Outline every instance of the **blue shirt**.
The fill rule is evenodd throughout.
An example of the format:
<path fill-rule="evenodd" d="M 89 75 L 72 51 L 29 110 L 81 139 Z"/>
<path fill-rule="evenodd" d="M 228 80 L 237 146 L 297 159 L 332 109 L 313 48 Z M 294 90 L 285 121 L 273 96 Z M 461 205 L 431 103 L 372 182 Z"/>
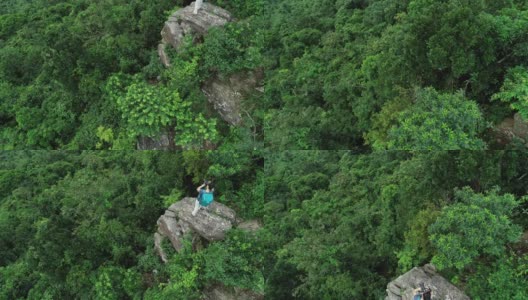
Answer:
<path fill-rule="evenodd" d="M 205 206 L 206 206 L 210 205 L 213 201 L 214 197 L 213 195 L 213 191 L 208 192 L 207 193 L 205 189 L 201 189 L 199 193 L 199 197 L 198 198 L 200 205 Z"/>

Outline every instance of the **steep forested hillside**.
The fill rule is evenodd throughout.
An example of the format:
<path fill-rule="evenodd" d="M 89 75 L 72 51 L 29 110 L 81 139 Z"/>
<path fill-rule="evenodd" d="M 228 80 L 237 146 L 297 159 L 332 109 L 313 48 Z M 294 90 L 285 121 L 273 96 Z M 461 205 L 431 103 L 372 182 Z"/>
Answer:
<path fill-rule="evenodd" d="M 268 28 L 262 31 L 270 37 L 266 51 L 273 62 L 268 73 L 266 135 L 267 144 L 274 149 L 351 149 L 367 144 L 375 149 L 480 149 L 497 147 L 486 128 L 518 110 L 528 120 L 525 83 L 526 77 L 528 15 L 526 1 L 471 1 L 385 0 L 376 1 L 290 0 L 274 4 Z"/>
<path fill-rule="evenodd" d="M 209 280 L 224 278 L 225 272 L 213 266 L 209 268 L 202 264 L 188 265 L 185 257 L 176 257 L 170 265 L 162 266 L 158 257 L 153 254 L 153 236 L 157 219 L 167 206 L 184 196 L 196 196 L 196 187 L 206 177 L 215 180 L 218 192 L 217 200 L 242 211 L 241 217 L 254 217 L 263 205 L 262 158 L 257 153 L 232 156 L 226 153 L 178 152 L 107 152 L 7 151 L 0 154 L 0 299 L 81 299 L 140 299 L 145 292 L 153 297 L 168 281 L 188 276 L 187 267 L 209 271 L 203 275 Z M 218 260 L 225 259 L 234 251 L 227 244 L 210 250 Z M 189 295 L 197 292 L 197 285 L 187 286 Z M 164 296 L 168 296 L 175 287 L 167 287 Z M 238 283 L 247 279 L 236 277 Z M 246 255 L 237 250 L 235 255 Z M 234 246 L 238 243 L 234 234 Z"/>
<path fill-rule="evenodd" d="M 266 227 L 276 238 L 273 242 L 277 255 L 268 275 L 268 296 L 273 299 L 287 299 L 292 293 L 299 299 L 383 299 L 388 280 L 414 267 L 432 261 L 448 279 L 463 287 L 468 295 L 475 299 L 525 299 L 528 295 L 526 287 L 527 247 L 516 245 L 528 225 L 526 221 L 528 152 L 498 151 L 427 152 L 388 152 L 364 155 L 346 151 L 288 151 L 266 158 Z"/>
<path fill-rule="evenodd" d="M 157 45 L 161 39 L 160 32 L 170 13 L 189 1 L 118 1 L 108 0 L 86 1 L 10 1 L 0 7 L 0 143 L 4 149 L 134 149 L 137 135 L 151 136 L 167 126 L 178 135 L 177 144 L 185 148 L 200 148 L 206 140 L 216 144 L 226 141 L 257 145 L 261 138 L 258 106 L 249 111 L 251 121 L 247 127 L 230 128 L 222 123 L 216 121 L 217 117 L 207 105 L 204 95 L 200 92 L 200 83 L 213 74 L 222 74 L 259 65 L 258 61 L 251 63 L 233 53 L 243 54 L 249 46 L 246 25 L 238 25 L 214 32 L 200 45 L 190 46 L 174 55 L 172 68 L 163 69 L 157 54 Z M 234 10 L 243 5 L 227 6 Z M 251 54 L 246 59 L 254 59 Z"/>
<path fill-rule="evenodd" d="M 207 29 L 206 35 L 184 35 L 178 49 L 165 48 L 171 66 L 163 67 L 157 49 L 164 23 L 175 11 L 191 4 L 189 0 L 5 0 L 0 3 L 0 262 L 0 299 L 202 299 L 206 290 L 245 291 L 265 299 L 385 299 L 387 283 L 416 266 L 433 263 L 440 274 L 473 299 L 528 299 L 528 3 L 522 0 L 214 0 L 206 1 L 230 12 L 227 24 Z M 185 241 L 177 254 L 166 241 L 167 263 L 161 262 L 154 245 L 155 222 L 168 206 L 185 197 L 196 197 L 196 186 L 210 178 L 216 183 L 215 200 L 234 210 L 239 218 L 263 225 L 252 233 L 239 229 L 229 230 L 222 241 L 209 241 L 197 248 Z M 264 78 L 243 101 L 238 125 L 228 124 L 206 95 L 204 87 L 213 79 L 226 82 L 253 72 Z M 153 137 L 165 130 L 173 136 L 175 151 L 136 151 L 138 137 Z"/>
<path fill-rule="evenodd" d="M 232 156 L 226 153 L 208 152 L 24 152 L 2 152 L 0 187 L 0 299 L 44 299 L 71 298 L 126 299 L 199 299 L 203 289 L 217 284 L 264 293 L 268 299 L 381 299 L 385 294 L 385 287 L 390 280 L 413 267 L 432 261 L 445 277 L 464 289 L 474 299 L 525 299 L 528 295 L 526 282 L 527 254 L 526 234 L 521 242 L 521 234 L 528 229 L 527 217 L 528 152 L 501 151 L 423 152 L 390 152 L 375 154 L 359 154 L 347 151 L 290 151 L 265 155 L 266 163 L 262 170 L 262 157 L 257 154 Z M 235 209 L 241 219 L 257 218 L 263 222 L 263 228 L 254 235 L 232 229 L 224 241 L 213 243 L 196 253 L 188 244 L 182 253 L 168 252 L 168 264 L 163 264 L 154 251 L 152 238 L 158 217 L 167 206 L 185 196 L 195 196 L 195 185 L 205 176 L 214 177 L 217 183 L 218 201 Z"/>
<path fill-rule="evenodd" d="M 163 23 L 171 12 L 190 1 L 9 1 L 1 5 L 0 30 L 1 141 L 3 149 L 97 149 L 133 149 L 136 135 L 151 135 L 163 127 L 169 126 L 183 138 L 179 143 L 184 148 L 199 148 L 204 139 L 220 144 L 227 140 L 247 144 L 265 140 L 268 147 L 277 150 L 300 149 L 354 149 L 364 147 L 376 149 L 492 149 L 504 147 L 504 142 L 497 143 L 491 128 L 516 113 L 528 120 L 525 83 L 527 76 L 528 13 L 525 1 L 461 1 L 391 0 L 367 1 L 337 0 L 211 1 L 232 12 L 238 21 L 212 31 L 201 41 L 173 55 L 174 67 L 163 70 L 156 52 Z M 208 108 L 199 86 L 212 75 L 226 76 L 236 71 L 261 68 L 265 71 L 265 94 L 257 99 L 247 99 L 251 108 L 247 125 L 234 129 L 216 121 L 217 115 Z M 126 103 L 136 103 L 142 110 L 135 110 Z M 265 139 L 260 132 L 264 127 Z"/>

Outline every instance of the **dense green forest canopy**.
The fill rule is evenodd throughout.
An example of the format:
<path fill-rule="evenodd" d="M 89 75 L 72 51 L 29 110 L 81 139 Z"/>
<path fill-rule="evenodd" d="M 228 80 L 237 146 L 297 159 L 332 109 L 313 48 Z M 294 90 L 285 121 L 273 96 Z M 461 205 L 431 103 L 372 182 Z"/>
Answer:
<path fill-rule="evenodd" d="M 519 239 L 528 228 L 526 213 L 528 206 L 528 151 L 394 152 L 364 154 L 347 151 L 291 151 L 250 155 L 209 152 L 143 152 L 97 151 L 73 152 L 10 151 L 1 153 L 0 178 L 0 299 L 45 299 L 68 298 L 129 299 L 199 299 L 203 288 L 216 284 L 263 293 L 270 299 L 379 299 L 385 296 L 385 287 L 390 280 L 413 267 L 432 261 L 448 279 L 460 286 L 474 299 L 525 299 L 528 295 L 527 285 L 528 249 Z M 168 264 L 163 264 L 153 251 L 153 238 L 157 219 L 166 207 L 186 195 L 194 196 L 196 183 L 206 176 L 216 178 L 219 201 L 235 209 L 241 218 L 262 220 L 264 227 L 254 235 L 232 229 L 224 241 L 213 243 L 201 251 L 193 252 L 189 245 L 180 255 L 170 251 Z"/>
<path fill-rule="evenodd" d="M 0 156 L 0 299 L 62 299 L 69 298 L 126 299 L 140 299 L 145 292 L 156 295 L 159 284 L 177 276 L 188 276 L 184 257 L 178 257 L 170 265 L 162 266 L 152 248 L 157 219 L 170 204 L 185 196 L 195 196 L 198 183 L 205 178 L 214 179 L 218 192 L 217 197 L 219 201 L 241 211 L 240 216 L 244 218 L 254 217 L 263 205 L 262 155 L 250 153 L 233 157 L 226 153 L 210 152 L 114 152 L 4 151 Z M 227 239 L 226 244 L 208 248 L 219 261 L 232 255 L 228 242 L 238 246 L 237 237 L 242 234 L 234 232 L 234 240 Z M 222 275 L 217 264 L 212 266 L 204 276 L 210 281 L 218 280 Z M 174 292 L 167 288 L 161 298 Z M 196 291 L 194 286 L 188 286 L 189 294 Z M 244 279 L 240 277 L 236 283 L 242 284 Z M 237 251 L 237 256 L 247 254 Z M 254 248 L 247 248 L 248 254 Z"/>
<path fill-rule="evenodd" d="M 4 149 L 134 149 L 136 136 L 153 136 L 167 128 L 177 135 L 176 144 L 187 149 L 202 147 L 205 141 L 215 143 L 222 142 L 247 144 L 254 149 L 262 140 L 260 116 L 262 112 L 248 99 L 246 107 L 252 121 L 246 126 L 231 128 L 217 121 L 218 115 L 207 103 L 200 89 L 201 81 L 215 74 L 257 67 L 258 62 L 248 62 L 256 55 L 243 55 L 251 45 L 243 25 L 213 32 L 203 45 L 190 45 L 178 53 L 173 53 L 173 66 L 166 69 L 162 67 L 157 52 L 157 46 L 161 39 L 160 32 L 169 15 L 176 9 L 190 2 L 169 0 L 151 1 L 98 0 L 94 1 L 3 1 L 0 7 L 0 143 Z M 231 59 L 235 47 L 241 56 Z"/>
<path fill-rule="evenodd" d="M 275 264 L 269 272 L 269 297 L 275 299 L 289 298 L 293 290 L 296 297 L 303 299 L 380 299 L 384 297 L 386 284 L 389 280 L 413 267 L 432 261 L 441 269 L 446 277 L 464 287 L 469 296 L 476 299 L 522 299 L 528 296 L 526 288 L 517 288 L 516 283 L 525 286 L 527 278 L 523 270 L 527 262 L 526 249 L 517 253 L 511 243 L 518 241 L 521 230 L 526 230 L 527 170 L 526 151 L 489 152 L 473 151 L 451 152 L 390 152 L 362 155 L 349 152 L 321 151 L 288 151 L 266 158 L 266 226 L 280 238 L 274 241 L 278 250 Z"/>
<path fill-rule="evenodd" d="M 465 1 L 391 0 L 291 0 L 211 1 L 232 12 L 238 20 L 224 27 L 211 30 L 201 44 L 189 44 L 171 55 L 174 65 L 166 70 L 162 67 L 156 51 L 163 23 L 174 10 L 191 2 L 182 0 L 132 1 L 117 0 L 35 1 L 2 1 L 0 8 L 0 140 L 4 149 L 132 149 L 137 135 L 151 135 L 166 127 L 177 133 L 179 145 L 187 149 L 201 147 L 204 141 L 260 145 L 263 140 L 270 149 L 355 149 L 365 147 L 377 149 L 500 149 L 489 128 L 517 112 L 528 120 L 528 110 L 526 85 L 528 52 L 528 12 L 526 2 L 521 0 L 469 0 Z M 208 78 L 256 68 L 265 70 L 265 94 L 244 102 L 251 119 L 238 129 L 229 128 L 207 103 L 199 87 Z"/>
<path fill-rule="evenodd" d="M 485 130 L 489 123 L 497 123 L 516 110 L 526 116 L 526 90 L 521 78 L 526 78 L 528 13 L 525 1 L 430 1 L 424 0 L 336 1 L 289 0 L 276 5 L 270 18 L 272 27 L 263 31 L 270 35 L 267 52 L 274 58 L 268 77 L 266 135 L 267 144 L 274 149 L 352 149 L 366 144 L 383 149 L 479 149 L 497 147 Z M 441 130 L 429 132 L 430 127 L 443 126 Z"/>
<path fill-rule="evenodd" d="M 432 261 L 443 275 L 474 299 L 528 299 L 528 260 L 526 242 L 528 226 L 528 150 L 521 140 L 498 144 L 491 128 L 514 113 L 528 121 L 528 4 L 522 0 L 231 0 L 210 1 L 230 11 L 237 21 L 211 30 L 197 43 L 187 40 L 178 51 L 168 51 L 173 66 L 164 69 L 156 53 L 164 21 L 176 10 L 192 2 L 180 0 L 5 0 L 0 3 L 0 146 L 0 158 L 0 299 L 200 299 L 204 289 L 215 285 L 255 291 L 270 299 L 384 299 L 387 282 L 412 268 Z M 168 264 L 163 264 L 152 249 L 156 221 L 166 207 L 185 196 L 194 196 L 196 185 L 206 178 L 214 178 L 218 191 L 216 200 L 233 208 L 242 219 L 257 219 L 264 225 L 255 235 L 232 229 L 224 240 L 194 252 L 188 244 L 179 255 L 170 251 Z M 245 119 L 241 126 L 228 126 L 207 101 L 200 88 L 207 79 L 255 69 L 264 71 L 264 93 L 244 100 Z M 170 152 L 108 151 L 134 149 L 137 136 L 152 136 L 164 129 L 177 134 L 176 146 L 189 151 Z M 191 151 L 213 145 L 214 151 Z M 56 149 L 60 151 L 31 151 L 27 149 Z"/>

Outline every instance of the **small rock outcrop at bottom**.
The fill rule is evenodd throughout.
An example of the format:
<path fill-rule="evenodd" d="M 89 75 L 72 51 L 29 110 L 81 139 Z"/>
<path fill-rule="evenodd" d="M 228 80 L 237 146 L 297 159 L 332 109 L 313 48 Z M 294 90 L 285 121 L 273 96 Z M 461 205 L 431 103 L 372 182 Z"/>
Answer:
<path fill-rule="evenodd" d="M 387 289 L 388 296 L 384 299 L 389 300 L 413 300 L 413 290 L 419 287 L 419 283 L 423 282 L 427 288 L 430 288 L 432 292 L 432 299 L 439 300 L 469 300 L 469 297 L 443 277 L 436 273 L 436 269 L 432 264 L 427 264 L 422 267 L 416 267 L 396 279 L 388 284 Z"/>
<path fill-rule="evenodd" d="M 208 241 L 218 241 L 224 239 L 226 232 L 232 228 L 236 223 L 236 214 L 232 209 L 222 204 L 215 201 L 205 209 L 198 212 L 196 216 L 192 216 L 196 198 L 186 197 L 170 206 L 165 212 L 157 221 L 158 231 L 155 235 L 155 250 L 165 263 L 167 260 L 167 256 L 161 245 L 164 238 L 168 238 L 176 251 L 180 252 L 183 247 L 183 238 L 187 235 L 191 235 L 194 242 L 196 237 L 202 238 Z"/>

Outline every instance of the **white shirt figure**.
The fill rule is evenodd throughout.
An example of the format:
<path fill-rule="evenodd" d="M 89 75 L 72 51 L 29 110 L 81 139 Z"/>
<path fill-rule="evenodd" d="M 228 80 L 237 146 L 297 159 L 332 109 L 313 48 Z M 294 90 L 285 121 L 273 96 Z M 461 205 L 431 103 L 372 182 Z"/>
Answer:
<path fill-rule="evenodd" d="M 203 0 L 196 0 L 194 7 L 194 14 L 197 14 L 199 9 L 200 9 L 203 3 Z"/>

